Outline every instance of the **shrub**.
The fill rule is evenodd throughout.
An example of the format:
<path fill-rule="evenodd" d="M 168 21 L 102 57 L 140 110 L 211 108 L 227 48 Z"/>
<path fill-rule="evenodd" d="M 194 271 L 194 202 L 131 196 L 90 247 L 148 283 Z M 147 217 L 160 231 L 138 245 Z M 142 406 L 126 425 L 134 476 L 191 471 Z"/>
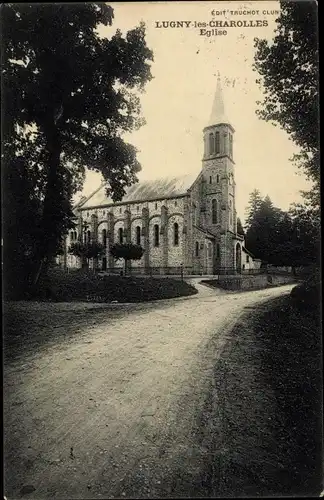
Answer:
<path fill-rule="evenodd" d="M 135 277 L 111 276 L 102 276 L 87 270 L 74 270 L 73 272 L 67 273 L 60 270 L 53 269 L 48 273 L 48 277 L 41 280 L 38 289 L 37 298 L 43 300 L 66 301 L 113 302 L 111 301 L 117 301 L 121 303 L 126 302 L 137 302 L 150 301 L 191 295 L 197 293 L 197 289 L 185 282 L 168 278 Z"/>
<path fill-rule="evenodd" d="M 291 292 L 291 296 L 293 304 L 299 309 L 308 309 L 317 310 L 320 308 L 321 298 L 321 277 L 319 273 L 314 273 L 302 283 L 293 288 Z"/>
<path fill-rule="evenodd" d="M 110 248 L 110 252 L 112 256 L 113 256 L 115 260 L 124 259 L 125 265 L 125 275 L 127 268 L 127 262 L 134 260 L 140 260 L 144 253 L 144 249 L 139 245 L 137 245 L 130 243 L 121 244 L 123 243 L 116 243 Z"/>

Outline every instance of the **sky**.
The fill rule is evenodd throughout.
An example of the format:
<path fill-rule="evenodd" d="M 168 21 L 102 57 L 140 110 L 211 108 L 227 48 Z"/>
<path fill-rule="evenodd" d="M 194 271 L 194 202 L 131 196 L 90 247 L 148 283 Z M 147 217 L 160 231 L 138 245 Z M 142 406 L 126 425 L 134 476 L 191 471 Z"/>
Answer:
<path fill-rule="evenodd" d="M 285 210 L 293 203 L 301 200 L 300 191 L 310 186 L 289 159 L 298 150 L 283 130 L 258 118 L 256 114 L 257 101 L 264 99 L 262 93 L 255 81 L 259 76 L 252 68 L 254 53 L 254 37 L 273 39 L 279 2 L 275 1 L 231 2 L 172 2 L 114 3 L 114 22 L 112 27 L 99 27 L 100 36 L 110 38 L 117 28 L 124 34 L 144 20 L 146 27 L 146 43 L 155 55 L 151 70 L 154 78 L 146 86 L 145 92 L 141 96 L 142 114 L 147 123 L 140 130 L 123 137 L 139 149 L 138 158 L 143 168 L 138 176 L 140 181 L 171 176 L 199 173 L 202 165 L 203 145 L 203 129 L 208 123 L 219 73 L 221 77 L 226 113 L 235 130 L 234 145 L 237 214 L 243 220 L 250 192 L 258 188 L 263 196 L 269 195 L 275 205 Z M 268 26 L 223 28 L 228 34 L 207 36 L 200 33 L 200 28 L 194 26 L 194 22 L 227 21 L 267 21 Z M 88 195 L 97 188 L 102 179 L 100 175 L 90 171 L 86 179 L 83 194 Z M 163 21 L 191 21 L 190 27 L 159 28 Z"/>

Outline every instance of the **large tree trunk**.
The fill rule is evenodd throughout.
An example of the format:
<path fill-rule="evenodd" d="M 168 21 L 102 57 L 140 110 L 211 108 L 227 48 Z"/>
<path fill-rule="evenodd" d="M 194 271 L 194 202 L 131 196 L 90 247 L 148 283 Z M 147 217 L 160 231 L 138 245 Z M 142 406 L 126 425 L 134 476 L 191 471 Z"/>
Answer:
<path fill-rule="evenodd" d="M 41 239 L 37 262 L 36 270 L 33 282 L 34 286 L 36 286 L 42 274 L 46 274 L 51 257 L 54 255 L 59 231 L 60 217 L 60 206 L 62 191 L 62 180 L 60 179 L 59 172 L 61 148 L 60 135 L 55 123 L 53 121 L 47 124 L 45 132 L 47 143 L 46 145 L 48 154 L 48 168 L 46 189 L 44 199 L 43 214 L 41 228 Z"/>

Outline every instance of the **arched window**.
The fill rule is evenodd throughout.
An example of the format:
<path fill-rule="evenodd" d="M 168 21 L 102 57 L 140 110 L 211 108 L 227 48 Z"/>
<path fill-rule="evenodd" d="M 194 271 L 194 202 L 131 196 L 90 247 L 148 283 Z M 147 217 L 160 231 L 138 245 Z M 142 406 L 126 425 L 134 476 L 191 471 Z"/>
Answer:
<path fill-rule="evenodd" d="M 70 240 L 73 241 L 74 239 L 74 233 L 72 230 L 70 233 Z"/>
<path fill-rule="evenodd" d="M 212 245 L 210 242 L 208 245 L 208 257 L 212 257 Z"/>
<path fill-rule="evenodd" d="M 212 133 L 210 133 L 209 136 L 209 153 L 212 154 L 214 153 L 214 137 Z"/>
<path fill-rule="evenodd" d="M 136 244 L 139 245 L 141 244 L 141 230 L 140 226 L 137 226 L 136 229 Z"/>
<path fill-rule="evenodd" d="M 196 216 L 196 206 L 193 202 L 192 207 L 192 221 L 193 225 L 196 225 L 197 220 L 195 219 L 197 219 Z"/>
<path fill-rule="evenodd" d="M 241 267 L 242 261 L 241 263 L 242 258 L 241 251 L 241 247 L 239 243 L 237 243 L 236 248 L 236 271 L 240 273 L 241 273 Z"/>
<path fill-rule="evenodd" d="M 104 247 L 105 249 L 107 245 L 107 233 L 106 229 L 103 229 L 102 232 L 102 243 Z"/>
<path fill-rule="evenodd" d="M 198 257 L 199 255 L 199 242 L 196 242 L 195 247 L 195 256 Z"/>
<path fill-rule="evenodd" d="M 230 133 L 229 137 L 229 141 L 230 157 L 234 156 L 233 155 L 233 137 Z"/>
<path fill-rule="evenodd" d="M 216 182 L 219 183 L 219 174 L 217 174 L 216 178 Z"/>
<path fill-rule="evenodd" d="M 75 231 L 74 234 L 74 240 L 77 240 L 77 231 Z"/>
<path fill-rule="evenodd" d="M 177 246 L 179 245 L 179 227 L 178 223 L 174 223 L 174 245 Z"/>
<path fill-rule="evenodd" d="M 212 201 L 212 224 L 216 224 L 218 222 L 217 211 L 217 201 L 218 200 L 214 199 Z"/>
<path fill-rule="evenodd" d="M 215 137 L 215 152 L 216 154 L 220 153 L 220 136 L 219 132 L 216 132 Z"/>
<path fill-rule="evenodd" d="M 122 244 L 123 242 L 123 228 L 119 228 L 118 233 L 119 243 Z"/>
<path fill-rule="evenodd" d="M 154 226 L 154 246 L 157 247 L 159 246 L 159 227 L 156 223 Z"/>
<path fill-rule="evenodd" d="M 91 239 L 91 233 L 89 229 L 87 232 L 87 242 L 90 243 Z"/>
<path fill-rule="evenodd" d="M 210 175 L 209 180 L 209 184 L 212 184 L 212 178 Z"/>
<path fill-rule="evenodd" d="M 221 244 L 217 243 L 216 248 L 216 258 L 219 258 L 220 256 L 220 245 Z"/>

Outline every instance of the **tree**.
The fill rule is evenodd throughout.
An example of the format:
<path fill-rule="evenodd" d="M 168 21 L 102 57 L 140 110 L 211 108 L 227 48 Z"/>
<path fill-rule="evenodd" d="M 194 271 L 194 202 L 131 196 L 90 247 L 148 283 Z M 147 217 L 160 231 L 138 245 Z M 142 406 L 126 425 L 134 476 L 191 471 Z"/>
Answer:
<path fill-rule="evenodd" d="M 300 246 L 298 240 L 298 236 L 294 227 L 293 222 L 288 212 L 282 212 L 276 220 L 272 229 L 271 238 L 272 248 L 269 256 L 271 260 L 271 264 L 279 266 L 295 266 L 297 261 L 300 261 Z"/>
<path fill-rule="evenodd" d="M 297 264 L 300 265 L 313 265 L 319 269 L 320 263 L 321 220 L 319 211 L 304 204 L 293 204 L 289 211 L 289 215 L 292 221 L 293 230 L 303 255 L 303 264 Z"/>
<path fill-rule="evenodd" d="M 267 196 L 261 201 L 257 197 L 257 207 L 254 213 L 250 212 L 249 225 L 245 237 L 246 246 L 257 258 L 272 263 L 273 257 L 276 252 L 276 246 L 278 243 L 278 228 L 283 212 L 279 209 L 273 206 L 271 199 Z M 250 197 L 254 200 L 256 197 Z"/>
<path fill-rule="evenodd" d="M 246 229 L 250 226 L 255 219 L 255 217 L 260 208 L 262 202 L 262 198 L 259 190 L 255 189 L 250 193 L 249 200 L 249 204 L 247 208 L 246 209 Z"/>
<path fill-rule="evenodd" d="M 252 219 L 245 236 L 246 247 L 258 258 L 270 264 L 278 266 L 291 266 L 293 267 L 318 265 L 320 253 L 319 251 L 320 231 L 320 218 L 314 216 L 314 211 L 307 211 L 304 205 L 293 205 L 289 212 L 285 212 L 278 208 L 274 207 L 270 198 L 267 195 L 262 201 L 259 208 Z"/>
<path fill-rule="evenodd" d="M 240 219 L 241 218 L 237 218 L 237 234 L 244 236 L 245 234 L 242 223 Z"/>
<path fill-rule="evenodd" d="M 275 229 L 273 239 L 273 248 L 271 256 L 272 263 L 279 266 L 306 267 L 318 265 L 320 256 L 319 241 L 319 235 L 315 224 L 308 217 L 303 210 L 292 208 L 288 213 L 284 213 L 283 217 L 279 221 Z"/>
<path fill-rule="evenodd" d="M 115 260 L 124 259 L 125 265 L 125 275 L 127 272 L 127 265 L 130 261 L 135 260 L 140 260 L 144 253 L 144 249 L 140 245 L 136 245 L 131 243 L 122 244 L 116 243 L 110 248 L 110 252 L 112 256 L 113 256 Z"/>
<path fill-rule="evenodd" d="M 262 87 L 265 95 L 264 101 L 257 113 L 262 119 L 278 124 L 285 130 L 300 149 L 300 153 L 294 156 L 297 165 L 305 171 L 307 177 L 314 182 L 314 187 L 309 195 L 315 207 L 319 208 L 319 188 L 320 174 L 319 151 L 319 112 L 318 85 L 319 81 L 318 40 L 318 7 L 316 1 L 288 1 L 280 0 L 281 12 L 277 22 L 276 36 L 271 43 L 266 40 L 256 39 L 255 44 L 256 49 L 254 69 L 259 73 L 260 77 L 257 81 Z"/>
<path fill-rule="evenodd" d="M 103 245 L 97 242 L 89 242 L 83 243 L 78 241 L 71 244 L 68 250 L 68 253 L 80 258 L 82 263 L 82 267 L 89 266 L 89 259 L 95 259 L 101 256 L 105 253 L 105 249 Z"/>
<path fill-rule="evenodd" d="M 36 261 L 35 282 L 41 268 L 56 252 L 63 235 L 71 225 L 72 213 L 71 204 L 73 194 L 83 182 L 86 167 L 101 172 L 107 184 L 107 193 L 116 201 L 122 198 L 126 188 L 137 180 L 136 174 L 141 169 L 136 157 L 136 149 L 121 138 L 122 134 L 138 128 L 144 123 L 140 115 L 140 103 L 138 94 L 151 78 L 149 61 L 153 61 L 153 55 L 146 45 L 144 24 L 128 32 L 124 38 L 119 30 L 110 38 L 98 38 L 97 28 L 100 23 L 106 26 L 112 24 L 114 10 L 104 3 L 50 4 L 8 4 L 2 7 L 3 63 L 2 77 L 3 103 L 3 123 L 4 167 L 7 172 L 15 168 L 15 160 L 18 156 L 24 164 L 39 203 L 40 219 L 37 223 L 37 239 L 32 260 Z M 5 191 L 17 189 L 14 183 L 5 187 Z"/>

